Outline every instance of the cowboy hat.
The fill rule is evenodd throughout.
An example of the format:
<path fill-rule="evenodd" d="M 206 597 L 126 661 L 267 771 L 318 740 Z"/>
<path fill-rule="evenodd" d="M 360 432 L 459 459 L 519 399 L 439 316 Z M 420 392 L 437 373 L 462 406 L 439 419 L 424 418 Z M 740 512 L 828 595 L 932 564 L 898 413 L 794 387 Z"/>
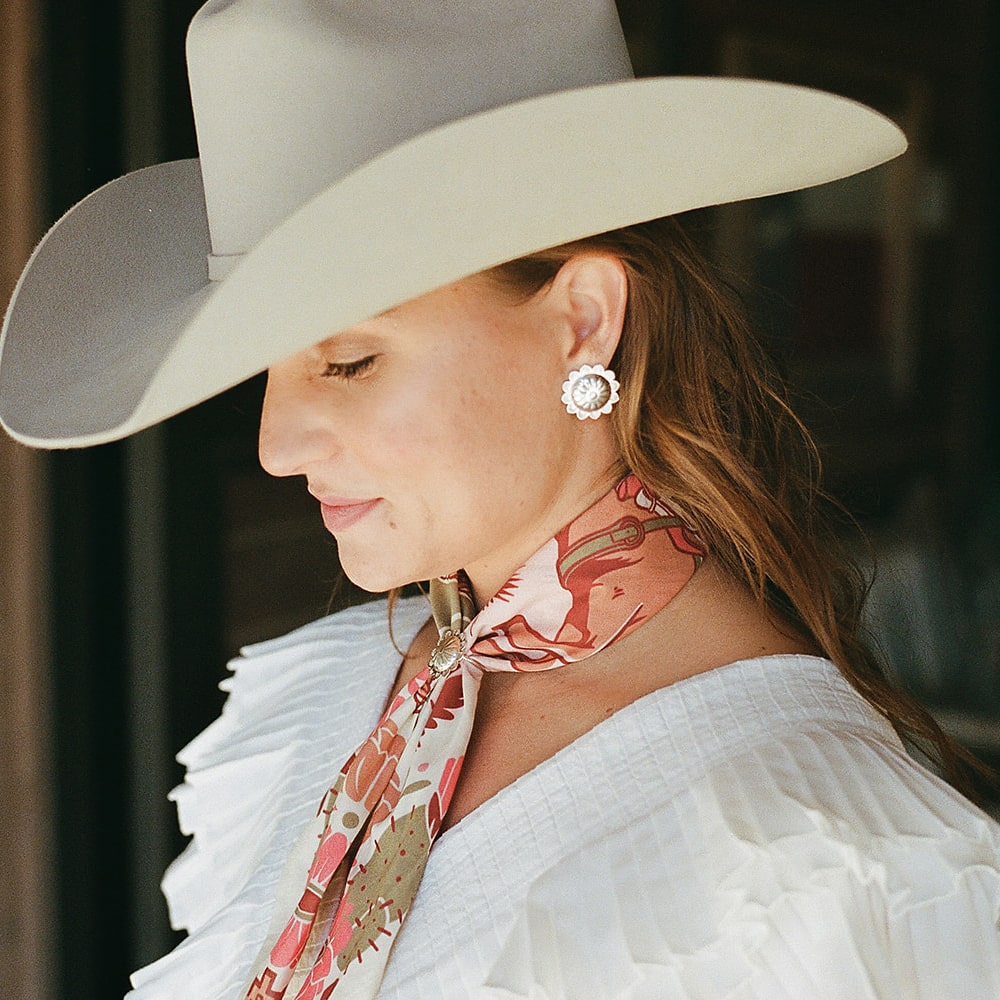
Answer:
<path fill-rule="evenodd" d="M 866 106 L 824 92 L 771 82 L 718 78 L 633 78 L 613 0 L 450 0 L 446 2 L 315 0 L 211 0 L 196 13 L 188 33 L 187 56 L 200 159 L 159 164 L 111 181 L 71 209 L 45 236 L 26 265 L 6 313 L 0 345 L 0 421 L 15 439 L 40 447 L 78 447 L 122 438 L 208 398 L 345 327 L 464 276 L 540 249 L 659 216 L 813 186 L 873 167 L 903 152 L 906 140 L 894 124 Z"/>

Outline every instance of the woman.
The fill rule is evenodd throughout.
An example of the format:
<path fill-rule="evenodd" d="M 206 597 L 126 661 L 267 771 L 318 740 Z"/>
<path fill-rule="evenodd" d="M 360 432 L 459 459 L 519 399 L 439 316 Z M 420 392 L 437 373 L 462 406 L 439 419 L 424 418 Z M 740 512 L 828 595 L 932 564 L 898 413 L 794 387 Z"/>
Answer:
<path fill-rule="evenodd" d="M 734 303 L 669 215 L 691 208 L 818 183 L 880 163 L 903 149 L 898 130 L 868 110 L 823 94 L 743 81 L 630 81 L 613 7 L 583 0 L 497 11 L 468 4 L 399 8 L 268 4 L 210 2 L 193 22 L 188 48 L 202 169 L 173 164 L 111 184 L 62 220 L 34 255 L 8 314 L 0 373 L 0 413 L 11 432 L 35 445 L 79 445 L 127 434 L 266 366 L 259 453 L 268 472 L 306 477 L 350 579 L 375 592 L 429 580 L 424 597 L 355 608 L 253 649 L 237 662 L 225 714 L 183 753 L 189 781 L 176 793 L 182 824 L 195 838 L 164 883 L 176 922 L 191 934 L 174 953 L 136 975 L 134 997 L 497 997 L 978 997 L 1000 992 L 1000 831 L 983 813 L 908 757 L 896 733 L 930 743 L 956 775 L 955 750 L 926 714 L 888 686 L 858 637 L 859 590 L 834 548 L 812 472 L 812 446 Z M 37 357 L 39 334 L 61 330 L 60 413 L 35 403 L 54 362 Z M 103 288 L 104 316 L 94 319 L 93 287 Z M 193 263 L 209 251 L 208 282 Z"/>

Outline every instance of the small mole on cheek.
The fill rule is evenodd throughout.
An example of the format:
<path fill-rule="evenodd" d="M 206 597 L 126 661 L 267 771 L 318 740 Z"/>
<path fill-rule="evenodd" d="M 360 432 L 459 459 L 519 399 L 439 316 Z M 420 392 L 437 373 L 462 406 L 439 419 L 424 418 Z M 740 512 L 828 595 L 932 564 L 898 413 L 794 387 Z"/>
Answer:
<path fill-rule="evenodd" d="M 392 530 L 396 530 L 397 527 L 394 521 L 390 521 L 388 525 L 391 531 Z"/>

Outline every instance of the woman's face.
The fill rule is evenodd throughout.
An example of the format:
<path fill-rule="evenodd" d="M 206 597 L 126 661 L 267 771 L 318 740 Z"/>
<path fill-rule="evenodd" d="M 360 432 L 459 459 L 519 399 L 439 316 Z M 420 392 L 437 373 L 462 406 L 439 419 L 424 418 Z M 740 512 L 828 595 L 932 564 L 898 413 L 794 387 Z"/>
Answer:
<path fill-rule="evenodd" d="M 616 462 L 608 421 L 579 421 L 567 413 L 560 400 L 562 383 L 571 367 L 601 359 L 582 351 L 572 295 L 552 286 L 523 302 L 500 290 L 490 278 L 479 275 L 439 289 L 344 331 L 270 368 L 261 421 L 260 456 L 263 467 L 275 476 L 305 475 L 309 491 L 319 500 L 325 525 L 337 540 L 341 564 L 349 578 L 364 589 L 379 591 L 465 568 L 481 600 L 493 594 L 529 555 L 612 484 Z"/>

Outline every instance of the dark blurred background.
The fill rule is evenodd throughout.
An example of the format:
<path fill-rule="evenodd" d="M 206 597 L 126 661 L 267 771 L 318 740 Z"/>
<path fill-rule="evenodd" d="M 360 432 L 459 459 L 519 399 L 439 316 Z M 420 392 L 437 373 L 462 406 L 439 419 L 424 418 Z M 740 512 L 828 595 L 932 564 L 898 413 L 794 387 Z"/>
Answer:
<path fill-rule="evenodd" d="M 997 174 L 995 5 L 986 0 L 951 3 L 808 0 L 618 0 L 637 73 L 750 75 L 820 86 L 869 102 L 902 124 L 912 143 L 906 157 L 861 177 L 815 191 L 702 213 L 692 222 L 737 283 L 745 287 L 825 453 L 828 486 L 856 516 L 871 542 L 858 556 L 877 569 L 870 605 L 871 625 L 895 673 L 966 743 L 992 759 L 1000 746 L 1000 493 L 996 393 L 1000 380 L 994 284 Z M 259 378 L 125 443 L 48 455 L 0 442 L 0 630 L 3 850 L 0 878 L 0 979 L 12 996 L 109 999 L 125 993 L 128 973 L 174 943 L 157 885 L 163 867 L 183 846 L 166 793 L 182 776 L 172 756 L 219 713 L 225 664 L 243 644 L 279 633 L 362 595 L 337 585 L 336 551 L 300 483 L 271 481 L 256 467 L 255 430 L 262 385 Z M 34 241 L 64 210 L 103 182 L 146 163 L 197 155 L 183 59 L 184 32 L 197 0 L 6 0 L 0 16 L 2 292 L 5 301 Z"/>

